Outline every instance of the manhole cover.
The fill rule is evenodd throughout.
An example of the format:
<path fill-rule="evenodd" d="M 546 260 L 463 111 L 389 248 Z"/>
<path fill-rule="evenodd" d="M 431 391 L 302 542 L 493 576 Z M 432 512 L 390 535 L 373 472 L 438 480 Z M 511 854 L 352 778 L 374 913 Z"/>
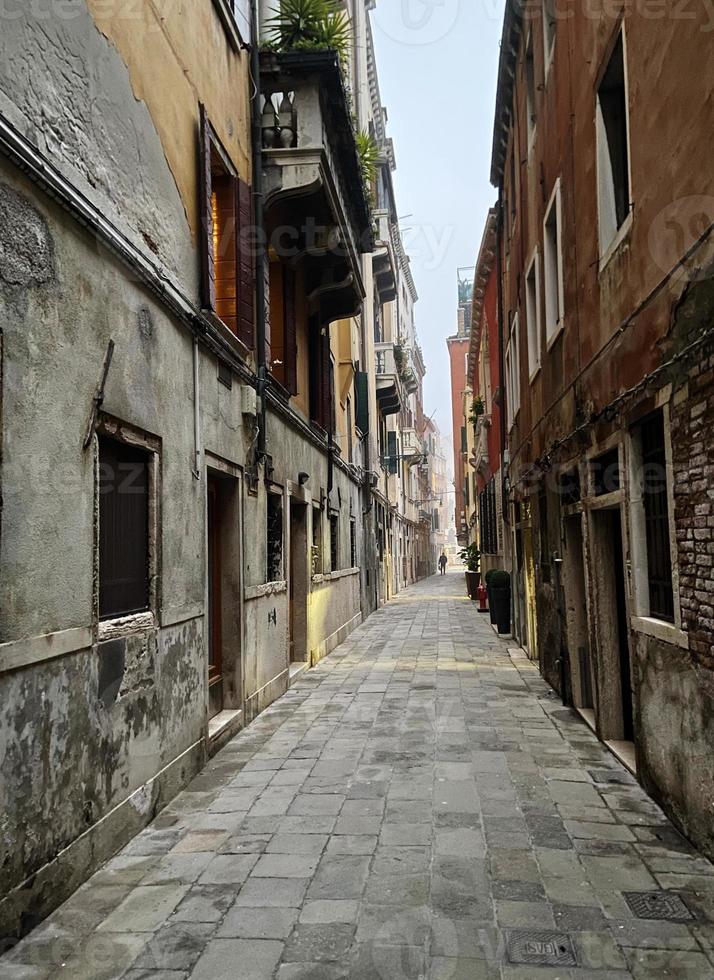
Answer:
<path fill-rule="evenodd" d="M 623 893 L 628 905 L 635 916 L 642 919 L 654 920 L 687 921 L 693 920 L 694 916 L 678 894 L 660 891 L 646 892 Z"/>
<path fill-rule="evenodd" d="M 524 964 L 554 966 L 576 966 L 577 964 L 571 940 L 567 934 L 551 932 L 538 932 L 523 930 L 510 931 L 507 940 L 508 960 L 514 964 Z"/>

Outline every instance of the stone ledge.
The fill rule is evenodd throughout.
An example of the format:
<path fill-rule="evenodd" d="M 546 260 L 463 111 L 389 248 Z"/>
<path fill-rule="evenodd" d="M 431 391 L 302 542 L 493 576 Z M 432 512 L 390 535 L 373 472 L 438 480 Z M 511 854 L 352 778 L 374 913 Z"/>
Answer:
<path fill-rule="evenodd" d="M 92 644 L 92 630 L 88 627 L 79 627 L 7 642 L 0 645 L 0 673 L 18 669 L 40 663 L 52 659 L 88 649 Z"/>
<path fill-rule="evenodd" d="M 281 581 L 277 582 L 273 582 L 251 587 L 245 587 L 244 594 L 245 601 L 252 601 L 261 598 L 274 595 L 283 594 L 287 592 L 287 581 Z"/>

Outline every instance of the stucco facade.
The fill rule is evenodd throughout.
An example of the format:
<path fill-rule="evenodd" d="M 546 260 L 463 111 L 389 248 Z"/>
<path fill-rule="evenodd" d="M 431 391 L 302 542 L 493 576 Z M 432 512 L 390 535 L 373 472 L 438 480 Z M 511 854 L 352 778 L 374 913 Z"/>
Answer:
<path fill-rule="evenodd" d="M 367 128 L 374 108 L 368 81 L 368 3 L 351 5 L 354 47 L 345 81 L 333 53 L 263 54 L 254 65 L 248 3 L 237 5 L 235 20 L 224 2 L 171 6 L 164 17 L 153 4 L 118 6 L 85 0 L 64 17 L 40 18 L 31 8 L 3 21 L 0 79 L 0 420 L 0 757 L 4 774 L 0 790 L 0 935 L 8 943 L 31 928 L 160 810 L 220 745 L 290 686 L 291 680 L 334 649 L 375 607 L 385 588 L 375 551 L 378 455 L 372 214 L 359 167 L 346 84 L 353 94 L 358 126 Z M 105 610 L 109 520 L 104 494 L 120 484 L 106 454 L 139 461 L 142 516 L 115 534 L 113 560 L 131 564 L 137 539 L 147 550 L 133 570 L 145 584 L 145 600 L 110 616 Z M 300 238 L 312 221 L 337 230 L 347 247 L 291 260 L 277 247 L 276 229 L 286 225 Z M 295 97 L 290 124 L 277 111 L 286 81 Z M 249 250 L 237 232 L 262 230 L 270 240 Z M 276 145 L 287 124 L 297 146 Z M 225 193 L 236 210 L 224 226 Z M 255 133 L 262 144 L 257 172 Z M 263 89 L 253 92 L 251 71 Z"/>

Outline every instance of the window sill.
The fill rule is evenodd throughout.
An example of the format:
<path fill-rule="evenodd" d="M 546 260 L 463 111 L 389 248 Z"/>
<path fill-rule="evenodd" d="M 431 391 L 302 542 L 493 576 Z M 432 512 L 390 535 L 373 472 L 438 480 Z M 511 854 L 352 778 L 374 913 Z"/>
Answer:
<path fill-rule="evenodd" d="M 633 222 L 633 210 L 631 206 L 628 214 L 625 220 L 618 230 L 612 241 L 600 258 L 599 263 L 599 273 L 601 276 L 607 266 L 618 251 L 628 236 L 631 230 Z"/>
<path fill-rule="evenodd" d="M 689 638 L 688 634 L 675 625 L 667 622 L 650 617 L 644 617 L 632 616 L 631 625 L 635 632 L 655 638 L 687 650 L 689 649 Z"/>
<path fill-rule="evenodd" d="M 287 592 L 287 581 L 275 581 L 274 582 L 266 583 L 256 586 L 245 588 L 244 597 L 246 601 L 249 601 L 269 596 L 285 593 Z"/>
<path fill-rule="evenodd" d="M 156 628 L 156 622 L 152 611 L 145 611 L 140 613 L 99 621 L 97 636 L 99 642 L 145 632 Z"/>
<path fill-rule="evenodd" d="M 336 581 L 342 578 L 358 575 L 361 570 L 357 567 L 353 568 L 349 568 L 315 575 L 311 576 L 313 584 L 328 583 L 332 581 Z"/>

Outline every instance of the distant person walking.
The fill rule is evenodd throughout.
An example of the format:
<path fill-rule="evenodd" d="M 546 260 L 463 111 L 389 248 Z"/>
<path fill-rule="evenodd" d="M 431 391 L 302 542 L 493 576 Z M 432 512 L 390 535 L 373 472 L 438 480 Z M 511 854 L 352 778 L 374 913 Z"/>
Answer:
<path fill-rule="evenodd" d="M 448 563 L 448 559 L 446 553 L 442 553 L 439 559 L 439 566 L 441 575 L 446 575 L 446 568 Z"/>

